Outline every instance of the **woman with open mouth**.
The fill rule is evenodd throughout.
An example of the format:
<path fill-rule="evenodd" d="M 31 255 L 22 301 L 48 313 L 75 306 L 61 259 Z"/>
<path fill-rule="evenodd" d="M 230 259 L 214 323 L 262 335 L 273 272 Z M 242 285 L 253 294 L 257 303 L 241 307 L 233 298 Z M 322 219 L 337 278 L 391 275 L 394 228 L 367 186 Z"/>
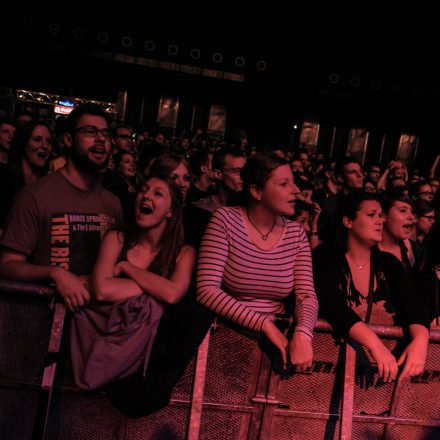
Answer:
<path fill-rule="evenodd" d="M 147 369 L 151 349 L 165 304 L 176 304 L 188 290 L 196 256 L 194 248 L 183 244 L 183 231 L 181 217 L 182 196 L 179 188 L 166 176 L 150 175 L 136 196 L 134 220 L 126 232 L 109 230 L 102 242 L 91 280 L 95 300 L 73 315 L 71 346 L 73 369 L 76 383 L 82 389 L 96 389 L 133 374 L 144 376 Z"/>
<path fill-rule="evenodd" d="M 379 245 L 380 250 L 391 253 L 397 257 L 408 273 L 412 273 L 412 269 L 417 266 L 415 254 L 410 238 L 416 221 L 412 200 L 407 195 L 395 193 L 390 192 L 385 194 L 382 201 L 382 206 L 384 211 L 385 217 L 383 232 L 383 238 Z"/>
<path fill-rule="evenodd" d="M 320 307 L 320 316 L 329 321 L 337 336 L 355 341 L 368 350 L 377 366 L 380 379 L 387 382 L 417 375 L 422 372 L 426 356 L 429 337 L 429 315 L 424 305 L 414 289 L 407 273 L 397 258 L 388 252 L 381 252 L 376 245 L 381 241 L 384 222 L 382 207 L 376 194 L 364 192 L 353 192 L 342 199 L 336 223 L 337 227 L 332 245 L 326 244 L 316 249 L 314 257 L 315 285 Z M 407 331 L 409 339 L 397 358 L 366 323 L 382 325 L 402 325 Z M 402 369 L 398 376 L 400 365 Z"/>

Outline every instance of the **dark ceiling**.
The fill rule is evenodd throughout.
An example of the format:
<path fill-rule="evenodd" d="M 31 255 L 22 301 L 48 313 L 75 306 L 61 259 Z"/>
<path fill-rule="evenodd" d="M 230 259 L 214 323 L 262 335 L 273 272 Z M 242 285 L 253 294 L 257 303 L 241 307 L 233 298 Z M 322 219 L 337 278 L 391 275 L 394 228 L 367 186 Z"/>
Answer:
<path fill-rule="evenodd" d="M 249 5 L 248 10 L 240 11 L 226 3 L 209 3 L 202 8 L 189 10 L 154 3 L 132 6 L 128 3 L 116 9 L 103 2 L 94 3 L 97 13 L 79 3 L 64 4 L 48 11 L 2 11 L 0 27 L 3 58 L 6 62 L 2 66 L 3 85 L 14 87 L 33 87 L 59 93 L 91 95 L 97 99 L 114 99 L 118 90 L 127 89 L 140 94 L 149 93 L 151 88 L 172 90 L 193 95 L 195 99 L 209 98 L 231 102 L 244 110 L 272 115 L 278 110 L 288 114 L 289 118 L 308 115 L 351 123 L 355 121 L 372 125 L 388 124 L 429 128 L 437 119 L 436 110 L 440 105 L 439 26 L 440 9 L 438 1 L 416 2 L 406 6 L 399 2 L 342 2 L 338 1 L 318 2 L 309 1 L 301 6 L 296 3 Z M 235 73 L 243 76 L 244 83 L 215 79 L 113 61 L 114 54 L 120 54 Z M 177 45 L 178 53 L 174 56 L 167 53 L 170 45 Z M 222 55 L 221 63 L 213 63 L 212 56 L 215 52 Z M 193 48 L 199 49 L 201 56 L 196 60 L 190 55 Z M 236 57 L 243 57 L 246 61 L 243 67 L 236 66 Z M 154 50 L 145 50 L 147 40 L 155 43 Z M 131 38 L 131 46 L 123 46 L 124 37 Z M 108 60 L 95 56 L 99 52 Z M 78 39 L 78 28 L 84 32 Z M 99 35 L 106 37 L 99 42 Z"/>

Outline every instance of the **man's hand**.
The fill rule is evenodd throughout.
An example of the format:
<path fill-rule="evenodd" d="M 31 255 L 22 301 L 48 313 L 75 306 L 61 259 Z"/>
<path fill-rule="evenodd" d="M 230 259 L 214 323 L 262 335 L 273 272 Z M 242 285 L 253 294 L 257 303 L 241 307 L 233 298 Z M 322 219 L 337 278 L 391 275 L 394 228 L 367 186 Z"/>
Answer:
<path fill-rule="evenodd" d="M 90 301 L 90 294 L 83 279 L 76 275 L 60 267 L 54 267 L 52 278 L 56 288 L 62 297 L 68 307 L 72 312 L 76 311 Z"/>

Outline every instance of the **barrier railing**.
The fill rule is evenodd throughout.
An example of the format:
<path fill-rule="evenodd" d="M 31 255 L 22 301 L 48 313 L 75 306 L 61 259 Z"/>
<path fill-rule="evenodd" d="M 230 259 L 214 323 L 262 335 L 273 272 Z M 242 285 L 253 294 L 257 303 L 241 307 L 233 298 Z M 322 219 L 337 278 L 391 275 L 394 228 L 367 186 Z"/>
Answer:
<path fill-rule="evenodd" d="M 51 288 L 0 279 L 0 439 L 55 439 L 60 438 L 83 439 L 209 439 L 215 438 L 276 440 L 295 439 L 394 439 L 415 440 L 440 438 L 440 331 L 432 330 L 425 371 L 417 378 L 386 384 L 379 380 L 376 368 L 368 352 L 353 344 L 336 345 L 330 325 L 319 319 L 315 328 L 313 366 L 310 372 L 281 374 L 271 346 L 258 334 L 234 328 L 221 322 L 210 331 L 173 392 L 170 404 L 155 414 L 137 419 L 127 419 L 108 403 L 103 393 L 84 393 L 77 390 L 73 382 L 64 344 L 61 340 L 65 318 L 65 306 L 55 300 L 56 292 Z M 401 350 L 402 330 L 398 327 L 370 325 L 397 357 Z"/>

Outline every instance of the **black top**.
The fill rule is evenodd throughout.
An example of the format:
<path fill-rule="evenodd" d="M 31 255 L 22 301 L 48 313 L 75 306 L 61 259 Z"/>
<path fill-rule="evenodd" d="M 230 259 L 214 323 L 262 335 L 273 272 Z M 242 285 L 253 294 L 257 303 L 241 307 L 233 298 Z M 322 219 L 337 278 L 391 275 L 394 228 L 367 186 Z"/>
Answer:
<path fill-rule="evenodd" d="M 426 269 L 418 274 L 417 285 L 417 290 L 425 304 L 429 313 L 430 318 L 431 322 L 436 316 L 440 316 L 440 281 L 435 274 L 434 269 Z"/>
<path fill-rule="evenodd" d="M 349 266 L 344 255 L 336 256 L 328 246 L 322 245 L 315 250 L 313 257 L 315 289 L 319 302 L 319 316 L 328 321 L 339 336 L 346 337 L 354 324 L 362 320 L 351 307 L 360 303 L 360 296 L 351 282 L 351 275 Z M 371 263 L 376 276 L 377 287 L 373 295 L 373 303 L 384 300 L 386 310 L 395 314 L 395 324 L 406 327 L 411 324 L 421 324 L 429 329 L 430 322 L 427 310 L 417 294 L 403 266 L 395 256 L 389 253 L 380 251 L 372 248 L 371 257 Z"/>

